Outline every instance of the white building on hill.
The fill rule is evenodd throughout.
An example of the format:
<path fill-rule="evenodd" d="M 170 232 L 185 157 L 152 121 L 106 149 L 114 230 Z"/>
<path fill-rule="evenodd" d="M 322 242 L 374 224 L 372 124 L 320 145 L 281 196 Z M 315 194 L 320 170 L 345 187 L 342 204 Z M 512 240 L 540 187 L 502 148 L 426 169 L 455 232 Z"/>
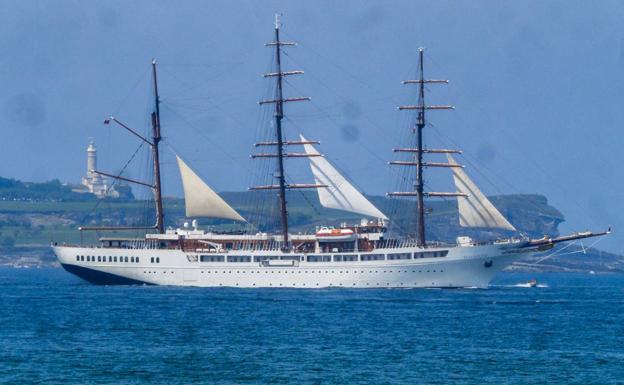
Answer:
<path fill-rule="evenodd" d="M 91 193 L 95 195 L 99 198 L 103 198 L 107 197 L 118 198 L 122 197 L 127 198 L 132 198 L 132 193 L 128 185 L 118 183 L 114 185 L 110 183 L 109 179 L 95 172 L 97 169 L 97 150 L 94 141 L 90 140 L 87 150 L 87 171 L 86 176 L 82 176 L 81 185 L 74 188 L 74 192 L 87 193 Z"/>

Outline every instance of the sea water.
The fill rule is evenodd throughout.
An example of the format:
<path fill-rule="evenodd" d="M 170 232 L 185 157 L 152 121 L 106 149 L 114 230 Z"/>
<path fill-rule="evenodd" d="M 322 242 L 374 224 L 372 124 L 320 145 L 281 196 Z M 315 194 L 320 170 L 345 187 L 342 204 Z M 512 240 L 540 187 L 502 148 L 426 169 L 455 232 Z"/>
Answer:
<path fill-rule="evenodd" d="M 545 274 L 536 275 L 502 274 L 489 289 L 373 289 L 369 290 L 331 289 L 312 290 L 290 289 L 220 289 L 138 286 L 93 286 L 59 269 L 0 269 L 0 384 L 410 384 L 597 384 L 624 383 L 624 276 Z M 537 277 L 541 287 L 531 288 L 523 283 Z"/>

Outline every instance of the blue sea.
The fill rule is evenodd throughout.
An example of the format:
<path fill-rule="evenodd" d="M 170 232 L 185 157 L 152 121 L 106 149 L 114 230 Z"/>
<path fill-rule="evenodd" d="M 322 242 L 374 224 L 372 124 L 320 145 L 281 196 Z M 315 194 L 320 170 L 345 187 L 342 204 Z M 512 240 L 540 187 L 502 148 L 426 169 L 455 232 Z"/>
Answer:
<path fill-rule="evenodd" d="M 371 290 L 211 289 L 141 286 L 92 286 L 59 269 L 4 269 L 0 269 L 0 383 L 5 384 L 609 384 L 624 383 L 624 276 L 545 274 L 533 275 L 503 274 L 489 290 L 471 289 L 426 290 L 420 289 Z M 542 287 L 529 288 L 516 285 L 536 277 Z"/>

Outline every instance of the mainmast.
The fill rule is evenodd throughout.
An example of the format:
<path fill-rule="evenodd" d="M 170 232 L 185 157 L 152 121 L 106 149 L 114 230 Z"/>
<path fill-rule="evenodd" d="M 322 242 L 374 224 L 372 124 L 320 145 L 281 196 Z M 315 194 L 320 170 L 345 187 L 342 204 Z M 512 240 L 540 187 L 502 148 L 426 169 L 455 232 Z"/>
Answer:
<path fill-rule="evenodd" d="M 426 242 L 425 234 L 424 203 L 424 199 L 423 194 L 424 190 L 423 181 L 423 167 L 422 163 L 423 155 L 423 141 L 422 132 L 425 125 L 424 75 L 424 70 L 423 49 L 419 49 L 419 63 L 420 71 L 418 104 L 420 108 L 418 115 L 416 127 L 417 139 L 417 154 L 416 181 L 415 187 L 417 194 L 417 234 L 418 246 L 425 246 Z"/>
<path fill-rule="evenodd" d="M 280 220 L 281 220 L 284 249 L 288 248 L 289 240 L 288 235 L 288 221 L 286 195 L 286 187 L 284 171 L 283 140 L 282 126 L 283 112 L 283 100 L 282 79 L 281 62 L 280 39 L 279 33 L 280 23 L 279 15 L 275 15 L 275 50 L 277 77 L 277 91 L 275 107 L 275 117 L 278 163 L 278 174 L 277 176 L 279 183 Z"/>
<path fill-rule="evenodd" d="M 418 104 L 397 107 L 400 110 L 414 110 L 418 111 L 417 120 L 413 130 L 416 135 L 416 148 L 401 148 L 392 150 L 395 152 L 405 152 L 414 154 L 414 159 L 407 161 L 391 161 L 390 165 L 415 166 L 416 169 L 414 186 L 416 191 L 398 192 L 392 192 L 387 195 L 402 197 L 416 196 L 417 200 L 416 209 L 417 229 L 416 233 L 417 239 L 417 245 L 421 247 L 426 247 L 425 214 L 424 197 L 443 197 L 462 196 L 466 195 L 461 193 L 439 192 L 424 192 L 424 185 L 423 172 L 425 167 L 460 167 L 462 166 L 447 163 L 431 162 L 423 162 L 423 154 L 428 153 L 457 153 L 461 152 L 457 150 L 437 149 L 427 149 L 423 144 L 423 130 L 427 124 L 424 113 L 428 110 L 440 110 L 453 109 L 454 107 L 446 105 L 429 106 L 425 104 L 425 84 L 436 83 L 448 83 L 448 80 L 428 80 L 424 79 L 424 49 L 419 47 L 419 79 L 415 80 L 406 80 L 401 83 L 406 84 L 417 84 L 419 87 Z"/>
<path fill-rule="evenodd" d="M 161 141 L 160 124 L 160 116 L 159 105 L 160 103 L 158 91 L 156 67 L 156 60 L 152 60 L 152 68 L 155 104 L 154 112 L 152 112 L 152 126 L 153 138 L 152 145 L 154 176 L 155 180 L 154 186 L 154 190 L 156 210 L 156 222 L 155 227 L 160 234 L 164 234 L 164 216 L 162 198 L 161 178 L 160 173 L 159 148 L 159 142 Z"/>
<path fill-rule="evenodd" d="M 280 15 L 276 13 L 275 20 L 274 41 L 270 43 L 264 44 L 268 47 L 275 47 L 276 72 L 263 74 L 263 77 L 267 77 L 276 78 L 276 91 L 274 100 L 266 100 L 258 102 L 260 105 L 269 104 L 275 104 L 274 116 L 275 130 L 275 141 L 263 142 L 256 143 L 255 146 L 274 146 L 276 150 L 275 153 L 264 153 L 252 155 L 252 158 L 277 158 L 277 172 L 275 176 L 278 181 L 277 185 L 258 186 L 250 187 L 250 190 L 278 190 L 280 210 L 281 231 L 283 239 L 282 250 L 286 251 L 290 250 L 289 237 L 288 214 L 287 208 L 286 191 L 292 189 L 327 187 L 326 185 L 314 184 L 292 184 L 286 182 L 284 160 L 291 157 L 297 158 L 315 156 L 321 155 L 311 155 L 304 153 L 292 153 L 284 151 L 286 147 L 292 145 L 317 144 L 319 142 L 311 141 L 296 141 L 285 140 L 282 124 L 284 116 L 284 103 L 302 101 L 309 101 L 310 97 L 304 97 L 284 98 L 283 93 L 283 77 L 293 75 L 304 74 L 301 70 L 287 71 L 282 71 L 281 54 L 282 47 L 289 46 L 296 46 L 295 42 L 284 42 L 280 40 Z"/>

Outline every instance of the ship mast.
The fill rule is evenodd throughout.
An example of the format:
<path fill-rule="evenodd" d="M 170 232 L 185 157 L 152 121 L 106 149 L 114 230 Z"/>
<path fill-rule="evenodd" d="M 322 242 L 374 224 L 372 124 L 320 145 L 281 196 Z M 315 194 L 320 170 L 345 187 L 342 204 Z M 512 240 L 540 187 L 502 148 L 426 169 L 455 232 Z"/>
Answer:
<path fill-rule="evenodd" d="M 159 142 L 161 141 L 160 124 L 160 116 L 159 105 L 160 103 L 158 91 L 156 67 L 156 60 L 152 60 L 152 69 L 155 107 L 151 117 L 152 119 L 152 128 L 153 136 L 152 145 L 154 176 L 155 180 L 154 186 L 154 190 L 156 210 L 156 222 L 155 227 L 160 234 L 164 234 L 164 216 L 162 198 L 162 192 L 160 171 L 159 150 Z"/>
<path fill-rule="evenodd" d="M 286 147 L 292 145 L 319 144 L 315 141 L 285 140 L 282 124 L 284 116 L 284 103 L 303 101 L 309 101 L 310 97 L 301 97 L 285 98 L 283 94 L 283 77 L 293 75 L 304 74 L 301 70 L 282 71 L 281 54 L 282 47 L 297 45 L 293 42 L 285 42 L 280 40 L 280 14 L 275 14 L 274 42 L 264 44 L 268 47 L 275 47 L 276 72 L 264 73 L 263 78 L 276 78 L 276 88 L 275 99 L 260 101 L 259 105 L 274 104 L 275 141 L 262 142 L 256 143 L 254 147 L 263 146 L 275 146 L 275 153 L 267 153 L 253 154 L 251 158 L 277 158 L 277 171 L 275 176 L 278 181 L 277 184 L 250 187 L 249 190 L 278 190 L 282 240 L 283 238 L 282 251 L 290 251 L 289 230 L 286 191 L 292 189 L 307 189 L 328 186 L 320 184 L 299 184 L 287 183 L 285 176 L 285 169 L 284 162 L 285 158 L 299 158 L 315 156 L 322 156 L 318 154 L 296 153 L 285 151 Z"/>
<path fill-rule="evenodd" d="M 282 128 L 283 110 L 283 100 L 282 79 L 281 62 L 280 39 L 279 33 L 280 23 L 279 15 L 275 15 L 275 50 L 277 77 L 277 91 L 275 107 L 275 117 L 278 163 L 278 173 L 277 177 L 279 182 L 280 217 L 282 227 L 283 243 L 284 249 L 288 248 L 289 241 L 288 236 L 288 220 L 286 196 L 286 187 L 284 171 L 284 149 Z"/>
<path fill-rule="evenodd" d="M 162 189 L 160 167 L 159 143 L 162 139 L 161 134 L 158 86 L 157 83 L 156 60 L 152 60 L 152 73 L 154 93 L 154 110 L 151 115 L 152 133 L 152 140 L 150 140 L 116 118 L 112 116 L 105 120 L 103 124 L 110 124 L 111 121 L 117 124 L 150 146 L 152 151 L 154 180 L 153 184 L 117 175 L 96 170 L 91 170 L 93 173 L 147 187 L 153 189 L 156 209 L 156 223 L 152 226 L 125 227 L 91 226 L 87 226 L 79 227 L 79 230 L 126 230 L 153 229 L 157 230 L 159 234 L 164 234 L 164 214 L 162 196 Z"/>
<path fill-rule="evenodd" d="M 444 110 L 453 109 L 453 106 L 445 105 L 425 105 L 425 84 L 438 83 L 448 83 L 448 80 L 426 80 L 424 77 L 424 49 L 419 47 L 419 78 L 415 80 L 406 80 L 401 83 L 406 84 L 417 84 L 419 88 L 418 100 L 417 105 L 398 106 L 398 110 L 416 110 L 418 113 L 416 123 L 413 130 L 416 135 L 416 148 L 401 148 L 392 150 L 395 152 L 405 152 L 414 154 L 414 159 L 407 161 L 394 161 L 388 162 L 392 165 L 413 166 L 416 168 L 415 176 L 414 191 L 400 192 L 392 192 L 386 195 L 401 197 L 410 197 L 414 196 L 417 198 L 416 207 L 416 217 L 417 227 L 416 231 L 417 245 L 420 247 L 426 247 L 425 214 L 424 197 L 443 197 L 466 196 L 462 193 L 442 192 L 425 192 L 423 175 L 425 167 L 463 167 L 455 164 L 435 162 L 423 162 L 423 155 L 426 153 L 432 153 L 436 154 L 449 153 L 460 153 L 460 150 L 436 149 L 427 149 L 423 144 L 423 130 L 426 126 L 427 122 L 425 116 L 426 110 Z"/>
<path fill-rule="evenodd" d="M 423 50 L 419 49 L 419 63 L 420 71 L 418 104 L 420 108 L 418 115 L 416 127 L 417 139 L 417 159 L 416 176 L 417 208 L 417 242 L 418 246 L 424 246 L 426 243 L 425 233 L 424 202 L 423 191 L 424 193 L 423 178 L 423 167 L 422 163 L 423 157 L 423 141 L 422 132 L 425 125 L 424 75 L 423 62 Z"/>

